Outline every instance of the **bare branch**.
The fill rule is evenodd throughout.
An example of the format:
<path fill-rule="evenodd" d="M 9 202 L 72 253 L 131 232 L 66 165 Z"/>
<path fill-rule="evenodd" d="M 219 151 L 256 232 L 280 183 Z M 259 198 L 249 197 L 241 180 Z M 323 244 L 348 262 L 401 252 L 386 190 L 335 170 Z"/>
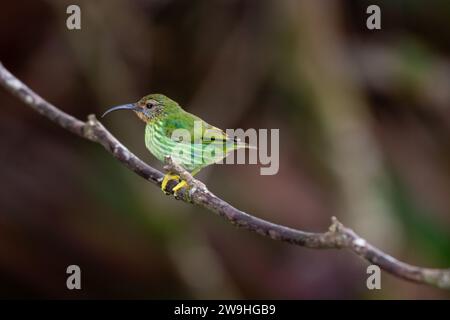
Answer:
<path fill-rule="evenodd" d="M 355 253 L 371 263 L 376 265 L 395 276 L 414 282 L 427 284 L 446 289 L 450 289 L 450 269 L 435 269 L 418 267 L 401 262 L 370 244 L 352 230 L 342 225 L 334 216 L 329 230 L 323 233 L 310 233 L 275 224 L 248 214 L 235 208 L 209 191 L 205 185 L 191 176 L 188 172 L 168 158 L 166 162 L 166 169 L 180 175 L 191 187 L 188 194 L 181 194 L 179 199 L 196 204 L 209 210 L 228 220 L 232 224 L 272 239 L 286 242 L 304 247 L 318 249 L 347 249 Z M 93 115 L 89 116 L 87 121 L 83 122 L 60 110 L 39 96 L 13 75 L 0 63 L 0 84 L 11 93 L 33 109 L 72 133 L 101 145 L 115 158 L 128 168 L 147 180 L 160 187 L 163 177 L 162 173 L 143 162 L 118 141 Z M 169 190 L 175 185 L 168 185 Z"/>

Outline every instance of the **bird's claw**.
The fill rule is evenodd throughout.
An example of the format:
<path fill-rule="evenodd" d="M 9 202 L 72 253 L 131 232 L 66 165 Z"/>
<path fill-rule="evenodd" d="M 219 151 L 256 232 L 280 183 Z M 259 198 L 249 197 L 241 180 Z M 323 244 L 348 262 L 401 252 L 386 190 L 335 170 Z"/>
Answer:
<path fill-rule="evenodd" d="M 161 183 L 161 189 L 166 195 L 171 194 L 166 189 L 169 182 L 170 181 L 175 180 L 179 181 L 180 179 L 179 175 L 173 175 L 169 173 L 167 173 L 164 177 Z M 178 182 L 177 186 L 179 184 Z"/>
<path fill-rule="evenodd" d="M 177 192 L 182 188 L 188 186 L 187 182 L 184 180 L 183 180 L 177 184 L 172 190 L 175 196 L 177 196 Z"/>
<path fill-rule="evenodd" d="M 161 190 L 167 195 L 171 194 L 170 193 L 167 189 L 167 184 L 168 186 L 169 181 L 175 180 L 180 181 L 172 189 L 173 194 L 177 197 L 177 192 L 184 187 L 188 187 L 188 183 L 184 180 L 181 179 L 179 175 L 174 175 L 169 173 L 164 176 L 162 183 L 161 181 Z"/>

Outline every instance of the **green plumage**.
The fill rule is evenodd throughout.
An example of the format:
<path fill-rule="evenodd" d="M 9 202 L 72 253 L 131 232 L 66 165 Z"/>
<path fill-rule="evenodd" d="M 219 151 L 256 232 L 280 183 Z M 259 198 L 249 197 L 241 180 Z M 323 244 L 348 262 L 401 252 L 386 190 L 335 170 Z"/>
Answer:
<path fill-rule="evenodd" d="M 156 98 L 154 94 L 153 97 L 164 102 L 165 106 L 161 112 L 147 123 L 145 130 L 145 144 L 148 149 L 155 157 L 162 162 L 167 155 L 171 156 L 174 161 L 178 163 L 187 170 L 195 174 L 202 168 L 222 160 L 229 153 L 239 148 L 245 148 L 247 145 L 227 136 L 223 131 L 210 125 L 196 116 L 185 111 L 177 104 L 168 98 L 160 95 Z"/>
<path fill-rule="evenodd" d="M 133 109 L 142 120 L 146 122 L 145 135 L 145 144 L 148 150 L 158 159 L 163 162 L 166 156 L 171 156 L 173 160 L 190 172 L 194 174 L 204 167 L 220 161 L 231 152 L 240 148 L 248 148 L 248 145 L 228 136 L 222 130 L 207 123 L 198 117 L 183 110 L 176 102 L 161 94 L 152 94 L 142 98 Z"/>
<path fill-rule="evenodd" d="M 104 113 L 102 117 L 115 110 L 133 110 L 138 117 L 146 123 L 145 134 L 145 144 L 148 150 L 158 159 L 164 163 L 166 156 L 170 156 L 173 160 L 193 175 L 205 167 L 223 159 L 232 151 L 242 148 L 251 148 L 247 144 L 229 136 L 220 129 L 210 125 L 198 117 L 183 110 L 176 102 L 161 94 L 151 94 L 141 98 L 138 102 L 111 108 Z M 182 187 L 186 186 L 186 181 L 182 181 L 179 176 L 167 173 L 161 183 L 161 189 L 167 194 L 166 188 L 169 181 L 174 179 L 180 181 L 172 190 L 175 195 Z"/>

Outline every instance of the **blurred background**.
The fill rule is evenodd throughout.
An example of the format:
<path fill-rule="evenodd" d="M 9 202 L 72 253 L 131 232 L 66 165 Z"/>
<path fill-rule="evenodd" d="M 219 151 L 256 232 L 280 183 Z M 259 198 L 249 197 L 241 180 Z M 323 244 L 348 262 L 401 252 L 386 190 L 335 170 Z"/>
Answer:
<path fill-rule="evenodd" d="M 260 176 L 258 165 L 218 165 L 207 168 L 197 176 L 215 193 L 242 210 L 277 223 L 310 231 L 325 231 L 333 215 L 381 249 L 408 263 L 433 267 L 450 267 L 450 19 L 450 2 L 445 0 L 345 1 L 256 0 L 180 1 L 169 0 L 137 1 L 2 1 L 0 13 L 0 62 L 47 100 L 82 120 L 92 113 L 99 115 L 110 106 L 132 102 L 149 93 L 164 93 L 213 125 L 223 128 L 280 128 L 280 171 L 275 176 Z M 276 242 L 234 227 L 209 211 L 168 198 L 159 190 L 122 166 L 100 147 L 68 133 L 0 90 L 0 298 L 252 298 L 301 299 L 305 298 L 378 299 L 450 298 L 446 291 L 403 281 L 382 272 L 382 290 L 369 291 L 366 287 L 366 262 L 349 252 L 312 250 Z M 122 112 L 102 120 L 106 127 L 132 151 L 154 167 L 163 168 L 144 148 L 144 125 L 131 113 Z M 366 27 L 366 8 L 373 3 L 382 7 L 381 30 L 370 31 Z M 82 290 L 66 290 L 66 267 L 72 264 L 81 266 Z M 81 30 L 69 31 L 66 27 L 66 7 L 72 3 L 81 6 Z"/>

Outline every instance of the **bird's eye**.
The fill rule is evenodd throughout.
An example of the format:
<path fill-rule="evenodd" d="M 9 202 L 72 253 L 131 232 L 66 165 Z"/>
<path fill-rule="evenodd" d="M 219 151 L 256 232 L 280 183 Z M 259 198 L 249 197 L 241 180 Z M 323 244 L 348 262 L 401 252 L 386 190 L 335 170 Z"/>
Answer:
<path fill-rule="evenodd" d="M 153 102 L 147 102 L 145 105 L 146 108 L 149 109 L 153 108 L 155 105 L 155 103 Z"/>

